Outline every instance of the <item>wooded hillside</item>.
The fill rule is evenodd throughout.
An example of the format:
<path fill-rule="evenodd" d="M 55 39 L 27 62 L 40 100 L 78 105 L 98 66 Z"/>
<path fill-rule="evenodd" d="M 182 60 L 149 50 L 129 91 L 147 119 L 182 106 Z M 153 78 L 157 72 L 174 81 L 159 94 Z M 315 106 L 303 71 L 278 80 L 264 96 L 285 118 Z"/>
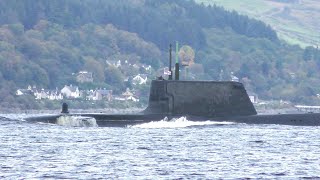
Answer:
<path fill-rule="evenodd" d="M 222 6 L 229 10 L 234 10 L 242 14 L 248 15 L 249 17 L 256 18 L 263 21 L 271 26 L 275 29 L 279 36 L 279 38 L 284 40 L 291 44 L 298 44 L 303 47 L 319 45 L 320 43 L 320 22 L 318 17 L 320 16 L 320 4 L 318 0 L 249 0 L 233 1 L 235 0 L 196 0 L 197 2 L 202 3 Z"/>
<path fill-rule="evenodd" d="M 71 0 L 67 1 L 59 0 L 46 1 L 36 0 L 0 0 L 0 105 L 5 107 L 18 106 L 27 102 L 16 99 L 15 90 L 30 85 L 36 85 L 42 88 L 51 88 L 61 87 L 66 84 L 73 84 L 78 85 L 73 74 L 83 70 L 94 72 L 94 82 L 85 86 L 93 88 L 107 88 L 116 91 L 123 90 L 129 86 L 123 79 L 145 72 L 140 68 L 121 69 L 111 66 L 106 63 L 121 60 L 126 60 L 139 66 L 146 65 L 151 65 L 152 69 L 148 77 L 153 78 L 157 77 L 155 71 L 168 65 L 168 45 L 178 40 L 181 45 L 187 45 L 195 51 L 194 67 L 189 78 L 212 80 L 230 80 L 231 73 L 238 77 L 246 86 L 249 91 L 256 93 L 263 99 L 281 99 L 314 104 L 318 103 L 317 94 L 320 90 L 319 81 L 320 58 L 318 50 L 310 47 L 305 50 L 295 46 L 290 46 L 279 40 L 275 31 L 261 21 L 254 20 L 234 12 L 225 11 L 222 7 L 200 5 L 188 0 L 133 0 L 106 1 L 96 0 Z M 144 90 L 144 97 L 148 97 L 148 91 Z"/>

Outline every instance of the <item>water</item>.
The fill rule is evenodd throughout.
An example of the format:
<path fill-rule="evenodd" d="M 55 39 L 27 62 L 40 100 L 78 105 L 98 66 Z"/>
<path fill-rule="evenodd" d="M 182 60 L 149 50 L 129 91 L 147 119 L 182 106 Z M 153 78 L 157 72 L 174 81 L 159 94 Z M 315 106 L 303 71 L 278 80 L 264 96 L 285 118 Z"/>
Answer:
<path fill-rule="evenodd" d="M 101 178 L 120 179 L 212 179 L 277 178 L 289 179 L 304 178 L 320 178 L 320 129 L 316 127 L 304 127 L 277 125 L 255 125 L 209 122 L 192 122 L 184 118 L 175 119 L 170 121 L 153 122 L 146 124 L 124 128 L 92 127 L 73 127 L 69 125 L 56 125 L 40 123 L 29 123 L 22 120 L 25 115 L 3 115 L 11 119 L 0 118 L 0 179 L 97 179 Z"/>

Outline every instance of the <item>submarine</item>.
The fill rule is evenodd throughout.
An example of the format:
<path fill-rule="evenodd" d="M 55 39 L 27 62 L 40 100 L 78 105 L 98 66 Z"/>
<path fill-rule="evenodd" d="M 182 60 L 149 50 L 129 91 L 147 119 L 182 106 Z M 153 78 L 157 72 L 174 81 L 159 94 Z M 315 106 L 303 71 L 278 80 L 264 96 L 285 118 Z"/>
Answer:
<path fill-rule="evenodd" d="M 93 119 L 98 127 L 123 127 L 162 120 L 166 118 L 170 119 L 184 116 L 193 121 L 207 121 L 230 122 L 252 124 L 274 124 L 300 126 L 320 126 L 320 113 L 292 114 L 282 114 L 258 115 L 256 110 L 251 102 L 243 84 L 239 82 L 229 81 L 193 81 L 179 80 L 179 63 L 176 59 L 175 70 L 175 78 L 173 81 L 171 66 L 171 44 L 170 47 L 170 57 L 169 70 L 170 74 L 168 79 L 159 78 L 151 81 L 148 106 L 145 110 L 134 114 L 115 114 L 93 113 L 70 113 L 67 104 L 63 103 L 61 113 L 52 115 L 35 116 L 24 119 L 29 122 L 38 122 L 58 124 L 61 118 L 76 117 L 80 117 L 80 121 L 86 122 Z"/>

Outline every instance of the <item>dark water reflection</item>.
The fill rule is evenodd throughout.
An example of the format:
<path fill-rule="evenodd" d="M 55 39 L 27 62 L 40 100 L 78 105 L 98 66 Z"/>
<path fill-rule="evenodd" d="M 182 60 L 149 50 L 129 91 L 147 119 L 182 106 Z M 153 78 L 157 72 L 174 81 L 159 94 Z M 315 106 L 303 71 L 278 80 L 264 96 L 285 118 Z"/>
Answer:
<path fill-rule="evenodd" d="M 139 127 L 121 128 L 83 127 L 68 127 L 45 124 L 33 124 L 17 120 L 8 120 L 0 118 L 0 179 L 14 179 L 29 178 L 42 179 L 46 178 L 63 179 L 90 179 L 99 178 L 132 179 L 173 179 L 182 178 L 186 179 L 249 178 L 313 178 L 320 177 L 320 131 L 318 127 L 305 127 L 270 125 L 227 124 L 223 125 L 208 124 L 206 125 L 185 127 L 181 124 L 172 124 L 173 129 L 167 126 L 165 128 Z"/>

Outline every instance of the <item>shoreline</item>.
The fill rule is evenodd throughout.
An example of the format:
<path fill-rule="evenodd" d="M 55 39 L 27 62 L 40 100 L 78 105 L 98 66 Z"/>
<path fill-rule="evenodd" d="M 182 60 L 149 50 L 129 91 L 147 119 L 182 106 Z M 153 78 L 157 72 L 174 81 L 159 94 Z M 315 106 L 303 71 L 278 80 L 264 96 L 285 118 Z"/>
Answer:
<path fill-rule="evenodd" d="M 70 109 L 68 110 L 72 113 L 105 113 L 114 114 L 118 113 L 127 114 L 134 113 L 138 113 L 144 110 L 146 108 L 123 108 L 125 109 L 117 108 L 100 108 L 98 109 Z M 57 114 L 61 113 L 61 109 L 55 109 L 51 110 L 47 109 L 43 110 L 35 110 L 31 109 L 27 110 L 15 109 L 1 109 L 0 112 L 0 114 Z"/>

